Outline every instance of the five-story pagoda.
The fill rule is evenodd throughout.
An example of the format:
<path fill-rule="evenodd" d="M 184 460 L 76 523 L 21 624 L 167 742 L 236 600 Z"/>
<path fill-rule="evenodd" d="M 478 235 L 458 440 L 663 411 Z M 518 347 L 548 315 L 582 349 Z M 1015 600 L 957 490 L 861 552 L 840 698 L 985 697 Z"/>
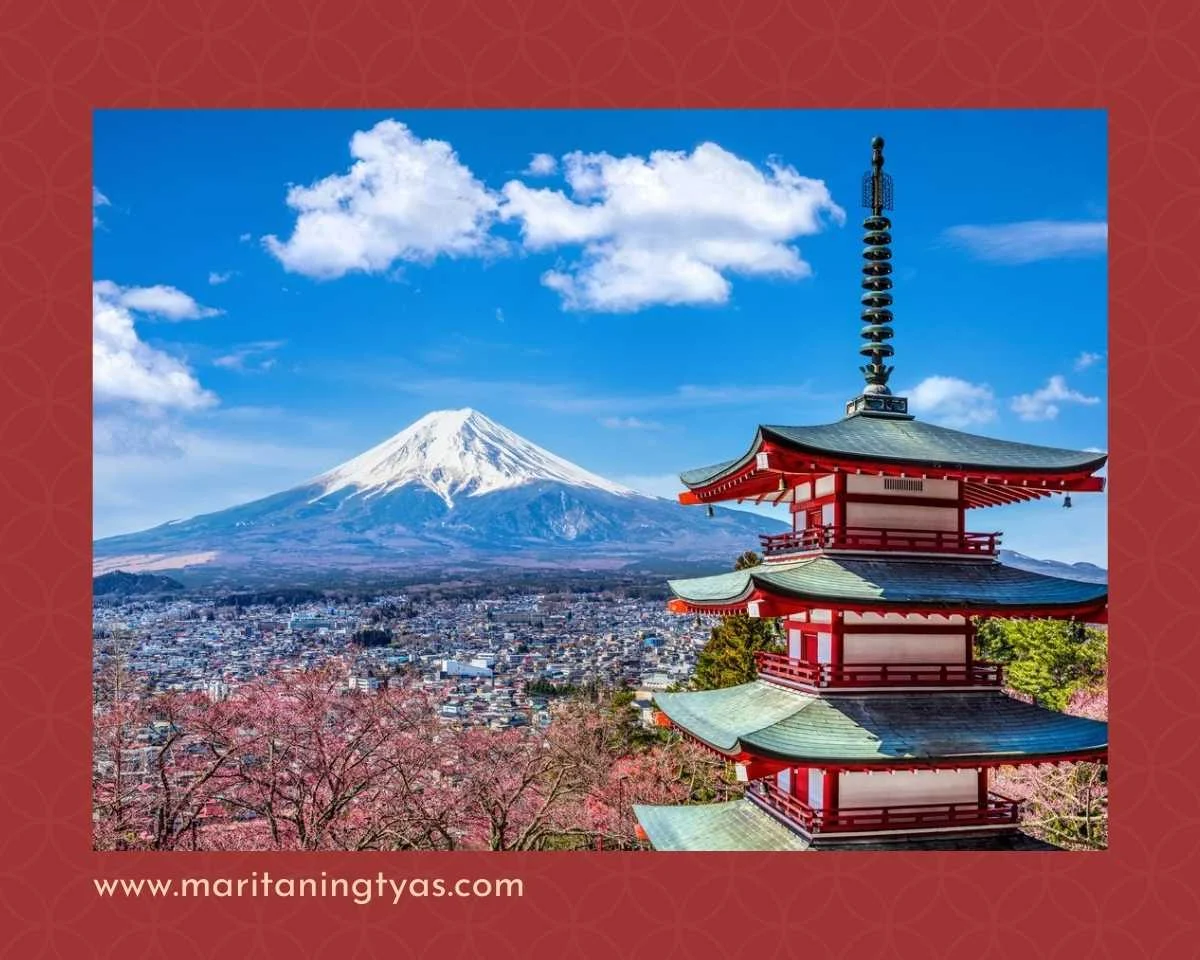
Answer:
<path fill-rule="evenodd" d="M 1019 848 L 1039 845 L 1019 830 L 1018 804 L 989 790 L 989 772 L 1001 765 L 1107 759 L 1107 725 L 1018 701 L 1002 692 L 1001 667 L 973 659 L 973 617 L 1040 617 L 1105 622 L 1107 587 L 1002 566 L 996 558 L 999 533 L 968 531 L 967 517 L 982 508 L 1059 495 L 1102 490 L 1104 455 L 992 439 L 923 423 L 907 413 L 907 401 L 889 391 L 891 344 L 891 178 L 883 171 L 882 138 L 874 139 L 872 170 L 864 178 L 863 346 L 865 387 L 836 423 L 813 426 L 760 426 L 747 452 L 734 460 L 684 473 L 682 503 L 706 505 L 729 500 L 788 505 L 793 531 L 760 538 L 763 560 L 756 566 L 717 576 L 671 581 L 671 610 L 781 619 L 787 652 L 759 655 L 757 680 L 726 689 L 658 694 L 656 704 L 674 727 L 737 765 L 738 778 L 748 782 L 745 799 L 725 803 L 674 807 L 635 806 L 640 832 L 658 850 L 796 850 L 846 847 Z"/>

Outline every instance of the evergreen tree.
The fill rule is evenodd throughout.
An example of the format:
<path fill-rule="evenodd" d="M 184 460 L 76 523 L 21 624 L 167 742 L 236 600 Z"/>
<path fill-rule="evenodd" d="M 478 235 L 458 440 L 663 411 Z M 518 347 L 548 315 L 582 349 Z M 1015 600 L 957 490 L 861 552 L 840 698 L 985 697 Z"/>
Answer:
<path fill-rule="evenodd" d="M 1028 695 L 1037 703 L 1056 710 L 1063 710 L 1073 694 L 1102 682 L 1107 664 L 1107 632 L 1078 623 L 1053 620 L 1014 620 L 988 619 L 979 622 L 975 639 L 980 658 L 1004 663 L 1007 685 L 1015 691 Z"/>
<path fill-rule="evenodd" d="M 355 632 L 351 639 L 352 644 L 364 647 L 373 647 L 386 646 L 392 641 L 393 635 L 391 630 L 383 628 L 364 628 Z"/>
<path fill-rule="evenodd" d="M 722 616 L 720 625 L 713 628 L 710 638 L 698 656 L 691 684 L 692 688 L 700 690 L 722 688 L 752 681 L 756 675 L 755 652 L 782 652 L 782 639 L 777 620 L 752 618 L 742 614 Z M 735 560 L 734 569 L 739 570 L 757 565 L 761 560 L 754 551 L 747 551 Z"/>

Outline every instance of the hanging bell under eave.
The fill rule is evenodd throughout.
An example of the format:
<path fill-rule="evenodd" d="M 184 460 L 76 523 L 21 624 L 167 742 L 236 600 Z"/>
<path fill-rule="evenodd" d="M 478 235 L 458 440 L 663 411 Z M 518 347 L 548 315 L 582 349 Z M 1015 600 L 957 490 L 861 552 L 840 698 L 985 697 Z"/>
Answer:
<path fill-rule="evenodd" d="M 710 503 L 707 507 L 707 517 L 711 518 L 715 516 L 715 511 L 713 506 Z"/>
<path fill-rule="evenodd" d="M 1072 506 L 1071 497 L 1069 493 L 1064 496 L 1063 507 L 1066 508 L 1071 508 Z"/>
<path fill-rule="evenodd" d="M 778 491 L 781 493 L 786 492 L 787 488 L 786 477 L 781 473 L 779 480 L 778 487 Z"/>

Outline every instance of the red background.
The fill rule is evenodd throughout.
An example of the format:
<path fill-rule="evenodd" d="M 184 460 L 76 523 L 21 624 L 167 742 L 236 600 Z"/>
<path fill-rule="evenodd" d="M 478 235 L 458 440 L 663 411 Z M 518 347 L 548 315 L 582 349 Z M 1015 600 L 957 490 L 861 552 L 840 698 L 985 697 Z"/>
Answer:
<path fill-rule="evenodd" d="M 1195 770 L 1200 699 L 1194 605 L 1200 591 L 1195 559 L 1200 528 L 1192 450 L 1200 435 L 1197 351 L 1190 340 L 1200 308 L 1194 253 L 1200 233 L 1196 140 L 1198 7 L 1190 0 L 1018 0 L 684 3 L 662 0 L 440 0 L 403 4 L 377 0 L 0 0 L 0 618 L 4 633 L 0 657 L 0 953 L 7 957 L 518 956 L 816 955 L 826 957 L 1199 956 L 1194 858 L 1200 838 Z M 1112 849 L 1101 854 L 582 855 L 96 855 L 89 850 L 90 542 L 90 118 L 96 106 L 253 107 L 307 107 L 913 107 L 1106 107 L 1110 112 L 1113 769 Z M 92 876 L 248 875 L 253 868 L 280 874 L 522 876 L 524 900 L 408 900 L 400 907 L 333 900 L 100 900 Z"/>

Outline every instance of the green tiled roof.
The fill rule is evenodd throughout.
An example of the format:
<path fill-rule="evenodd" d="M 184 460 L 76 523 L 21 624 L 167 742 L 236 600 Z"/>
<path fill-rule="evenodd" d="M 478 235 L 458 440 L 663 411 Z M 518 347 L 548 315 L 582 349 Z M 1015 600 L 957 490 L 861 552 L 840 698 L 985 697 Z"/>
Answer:
<path fill-rule="evenodd" d="M 706 577 L 668 581 L 673 594 L 693 603 L 724 604 L 743 600 L 756 585 L 783 596 L 812 600 L 928 606 L 959 609 L 1007 607 L 1071 607 L 1102 602 L 1107 596 L 1107 586 L 1034 573 L 992 561 L 869 559 L 846 557 L 816 556 L 789 562 L 766 563 L 738 571 Z"/>
<path fill-rule="evenodd" d="M 984 469 L 1035 473 L 1098 469 L 1107 459 L 1105 454 L 1025 444 L 966 433 L 915 420 L 859 414 L 830 424 L 810 426 L 760 426 L 750 450 L 740 458 L 688 471 L 679 476 L 688 487 L 703 486 L 750 460 L 765 440 L 799 451 L 856 459 L 908 464 L 951 470 Z"/>
<path fill-rule="evenodd" d="M 809 848 L 809 842 L 748 800 L 737 800 L 732 802 L 679 806 L 633 805 L 634 813 L 653 847 L 660 851 L 802 851 Z"/>
<path fill-rule="evenodd" d="M 776 684 L 759 681 L 716 690 L 655 694 L 654 701 L 673 721 L 706 743 L 726 753 L 737 754 L 741 737 L 785 720 L 816 698 Z"/>
<path fill-rule="evenodd" d="M 999 761 L 1061 756 L 1104 750 L 1107 746 L 1107 724 L 1027 704 L 999 692 L 840 695 L 819 697 L 760 680 L 720 690 L 656 694 L 658 707 L 678 726 L 727 755 L 741 752 L 817 765 L 858 764 L 903 766 L 914 761 Z"/>
<path fill-rule="evenodd" d="M 733 851 L 784 852 L 855 850 L 860 851 L 903 850 L 1037 850 L 1048 851 L 1061 849 L 1018 831 L 980 832 L 951 835 L 905 836 L 856 839 L 846 837 L 828 845 L 813 845 L 747 799 L 730 802 L 700 805 L 670 806 L 634 805 L 634 813 L 656 851 L 726 852 Z"/>

